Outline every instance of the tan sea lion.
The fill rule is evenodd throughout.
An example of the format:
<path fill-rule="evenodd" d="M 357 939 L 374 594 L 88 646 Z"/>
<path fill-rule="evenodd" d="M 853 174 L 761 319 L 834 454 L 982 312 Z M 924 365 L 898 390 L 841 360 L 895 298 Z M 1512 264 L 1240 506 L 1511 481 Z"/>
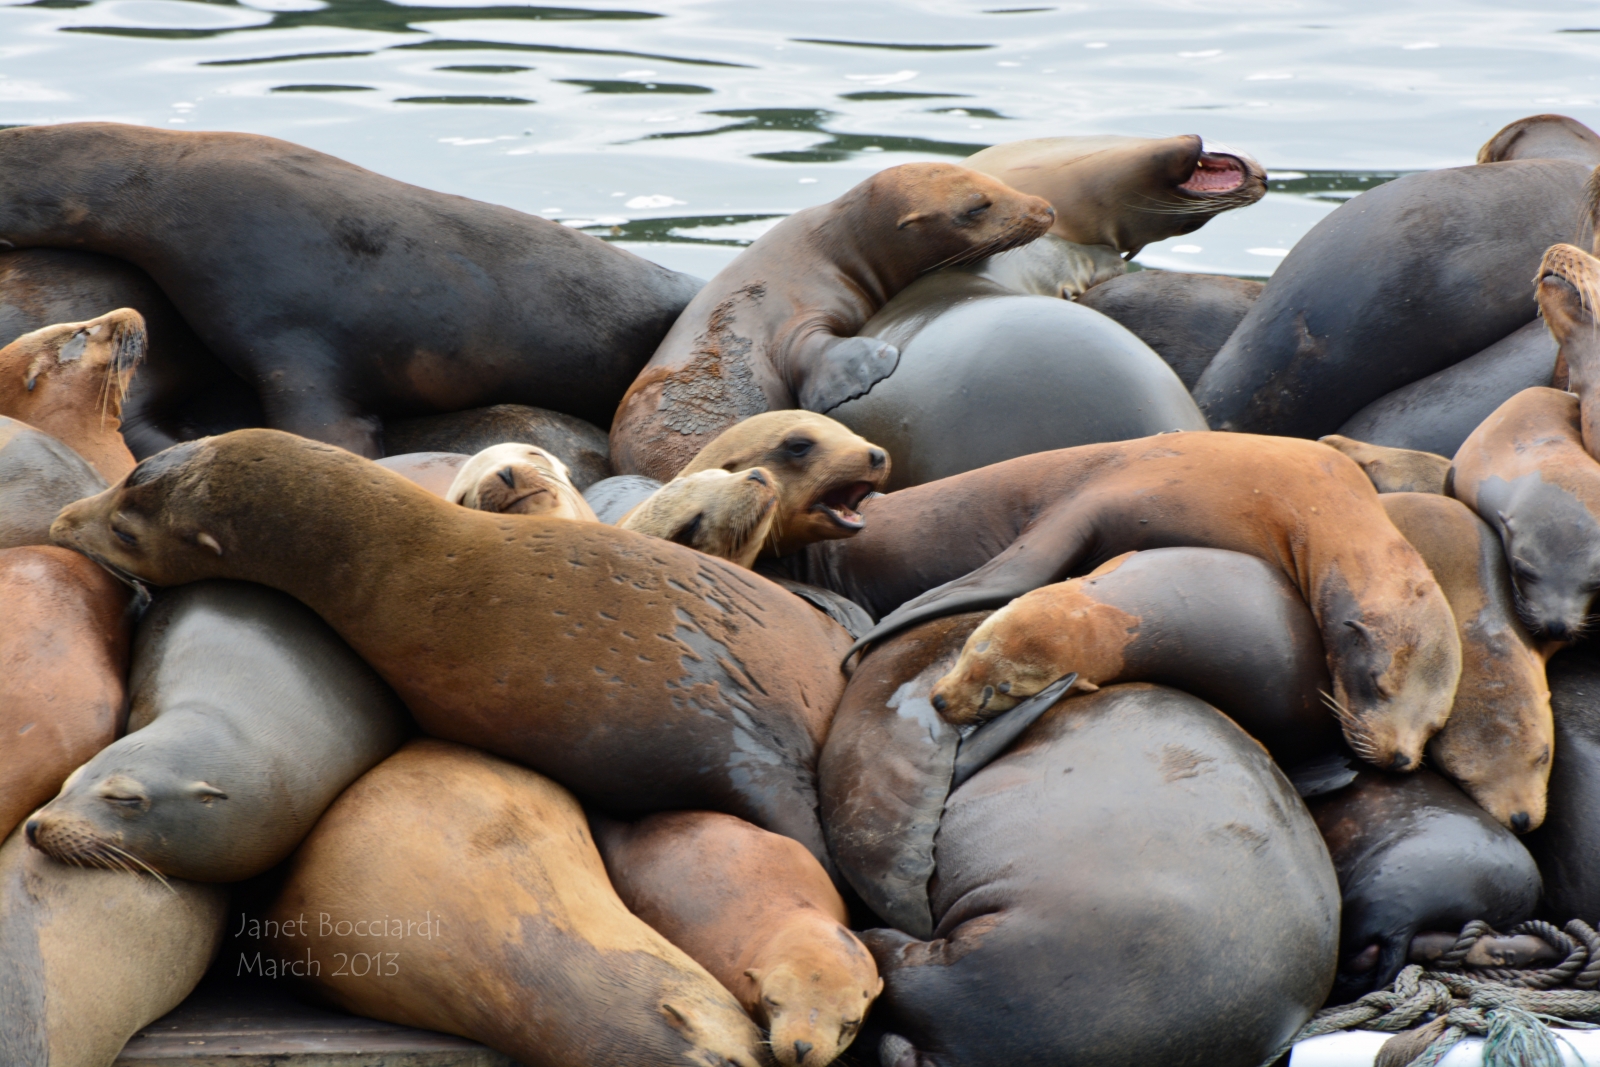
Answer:
<path fill-rule="evenodd" d="M 725 471 L 716 467 L 677 477 L 628 512 L 616 525 L 620 528 L 659 537 L 736 563 L 749 569 L 768 541 L 776 518 L 779 492 L 769 471 L 758 467 L 743 471 Z"/>
<path fill-rule="evenodd" d="M 227 904 L 227 887 L 157 879 L 121 870 L 91 870 L 67 866 L 27 846 L 20 829 L 0 846 L 0 1062 L 9 1067 L 109 1067 L 134 1033 L 176 1007 L 198 983 L 223 937 Z"/>
<path fill-rule="evenodd" d="M 0 548 L 49 544 L 49 527 L 61 508 L 74 501 L 105 490 L 106 481 L 91 465 L 65 444 L 19 420 L 0 416 Z"/>
<path fill-rule="evenodd" d="M 476 510 L 508 514 L 541 515 L 546 517 L 598 522 L 593 511 L 573 484 L 565 464 L 549 452 L 536 446 L 505 442 L 477 453 L 461 466 L 445 495 L 446 500 Z"/>
<path fill-rule="evenodd" d="M 1336 449 L 1348 456 L 1362 468 L 1380 494 L 1413 492 L 1442 494 L 1451 463 L 1446 457 L 1422 451 L 1376 445 L 1338 435 L 1328 435 L 1319 439 L 1320 443 Z"/>
<path fill-rule="evenodd" d="M 540 775 L 467 747 L 418 739 L 373 769 L 340 795 L 292 859 L 281 891 L 262 921 L 268 944 L 281 958 L 306 964 L 296 972 L 320 995 L 357 1014 L 469 1037 L 532 1067 L 579 1067 L 592 1064 L 645 1067 L 760 1067 L 760 1033 L 735 1000 L 703 968 L 628 911 L 611 887 L 580 806 L 567 791 Z"/>
<path fill-rule="evenodd" d="M 276 431 L 253 429 L 177 446 L 145 461 L 116 488 L 65 509 L 52 531 L 63 544 L 79 547 L 117 570 L 161 586 L 229 576 L 280 588 L 314 609 L 396 690 L 425 732 L 496 752 L 542 771 L 610 811 L 642 813 L 687 808 L 722 809 L 799 840 L 828 864 L 816 813 L 814 761 L 845 680 L 836 667 L 850 643 L 844 629 L 750 570 L 667 542 L 595 523 L 480 512 L 449 504 L 409 481 L 349 452 Z"/>
<path fill-rule="evenodd" d="M 1585 450 L 1580 427 L 1580 401 L 1576 396 L 1553 388 L 1526 388 L 1503 404 L 1471 434 L 1454 457 L 1448 491 L 1471 508 L 1498 533 L 1509 565 L 1519 617 L 1535 637 L 1558 642 L 1574 640 L 1587 630 L 1596 589 L 1600 589 L 1600 464 Z"/>
<path fill-rule="evenodd" d="M 673 812 L 653 815 L 633 824 L 598 819 L 594 825 L 595 838 L 615 890 L 630 910 L 708 970 L 766 1030 L 773 1056 L 786 1067 L 825 1067 L 850 1045 L 882 983 L 870 954 L 849 930 L 847 907 L 824 870 L 799 844 L 729 815 L 709 812 Z"/>
<path fill-rule="evenodd" d="M 1551 114 L 1540 114 L 1516 120 L 1496 132 L 1479 150 L 1476 162 L 1481 164 L 1520 159 L 1566 159 L 1593 166 L 1600 163 L 1600 136 L 1584 124 L 1566 116 Z"/>
<path fill-rule="evenodd" d="M 1426 561 L 1451 604 L 1462 644 L 1462 671 L 1450 717 L 1427 749 L 1434 763 L 1460 785 L 1486 812 L 1519 834 L 1539 826 L 1543 819 L 1555 740 L 1544 655 L 1518 619 L 1504 553 L 1496 533 L 1463 503 L 1439 494 L 1400 492 L 1383 495 L 1382 502 L 1390 518 Z"/>
<path fill-rule="evenodd" d="M 128 588 L 92 561 L 79 554 L 47 545 L 0 549 L 0 735 L 0 837 L 9 833 L 27 814 L 54 795 L 71 772 L 121 735 L 126 716 L 130 631 Z"/>
<path fill-rule="evenodd" d="M 896 368 L 897 350 L 857 331 L 896 293 L 932 268 L 974 261 L 1030 241 L 1047 231 L 1054 217 L 1047 201 L 1020 193 L 987 176 L 948 163 L 912 163 L 889 168 L 864 181 L 833 202 L 796 212 L 755 241 L 692 300 L 620 403 L 611 430 L 612 463 L 618 474 L 642 474 L 665 481 L 679 473 L 711 439 L 744 417 L 793 407 L 821 413 L 865 392 Z"/>
<path fill-rule="evenodd" d="M 980 276 L 1012 292 L 1071 300 L 1079 298 L 1092 288 L 1124 275 L 1129 266 L 1114 249 L 1106 245 L 1081 245 L 1048 233 L 1029 243 L 974 263 L 947 269 L 951 271 Z"/>
<path fill-rule="evenodd" d="M 460 468 L 473 457 L 467 454 L 444 452 L 415 452 L 391 456 L 375 461 L 379 465 L 403 475 L 441 498 L 446 498 Z"/>
<path fill-rule="evenodd" d="M 1558 346 L 1558 360 L 1567 374 L 1566 388 L 1579 396 L 1580 427 L 1584 445 L 1591 456 L 1600 457 L 1600 316 L 1600 261 L 1574 245 L 1558 244 L 1547 250 L 1538 270 L 1536 293 L 1543 320 Z M 1591 182 L 1592 203 L 1600 204 L 1600 182 Z"/>
<path fill-rule="evenodd" d="M 18 419 L 57 438 L 80 454 L 109 482 L 130 471 L 136 462 L 120 434 L 122 408 L 129 384 L 146 351 L 146 329 L 140 313 L 124 307 L 89 321 L 51 325 L 24 335 L 0 349 L 0 414 Z"/>
<path fill-rule="evenodd" d="M 765 413 L 742 420 L 710 441 L 679 473 L 686 475 L 709 469 L 740 471 L 760 466 L 775 477 L 780 496 L 777 515 L 764 554 L 784 556 L 814 541 L 853 537 L 864 523 L 856 509 L 867 496 L 884 488 L 892 470 L 888 453 L 857 435 L 836 420 L 807 411 L 787 410 Z"/>

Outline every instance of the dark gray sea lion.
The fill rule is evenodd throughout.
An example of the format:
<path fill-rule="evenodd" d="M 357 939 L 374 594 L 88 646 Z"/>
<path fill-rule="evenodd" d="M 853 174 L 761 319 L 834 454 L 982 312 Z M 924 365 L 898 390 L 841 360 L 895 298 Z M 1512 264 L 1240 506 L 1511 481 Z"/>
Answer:
<path fill-rule="evenodd" d="M 411 730 L 408 714 L 390 689 L 308 608 L 284 594 L 252 583 L 211 581 L 161 592 L 140 624 L 133 655 L 129 733 L 81 766 L 56 798 L 33 815 L 25 825 L 31 844 L 66 863 L 115 868 L 129 856 L 167 876 L 210 882 L 235 882 L 258 875 L 287 857 L 342 789 L 397 748 Z"/>
<path fill-rule="evenodd" d="M 1078 298 L 1078 302 L 1115 320 L 1142 340 L 1173 368 L 1186 388 L 1192 388 L 1264 289 L 1261 282 L 1228 276 L 1145 269 L 1095 285 Z"/>
<path fill-rule="evenodd" d="M 591 422 L 558 412 L 516 404 L 499 404 L 488 407 L 436 415 L 384 420 L 384 444 L 386 453 L 449 452 L 473 455 L 499 443 L 519 443 L 537 446 L 557 456 L 567 467 L 573 483 L 580 492 L 592 484 L 611 476 L 608 435 Z"/>
<path fill-rule="evenodd" d="M 1390 392 L 1360 409 L 1339 428 L 1339 435 L 1371 444 L 1453 456 L 1473 430 L 1507 400 L 1525 388 L 1550 386 L 1559 348 L 1542 319 L 1533 320 L 1469 358 Z"/>
<path fill-rule="evenodd" d="M 1587 126 L 1570 117 L 1552 114 L 1541 114 L 1516 120 L 1501 129 L 1480 148 L 1477 159 L 1480 164 L 1519 159 L 1568 159 L 1590 166 L 1600 164 L 1600 137 Z"/>
<path fill-rule="evenodd" d="M 112 254 L 146 270 L 217 358 L 258 392 L 267 424 L 374 456 L 380 455 L 381 418 L 452 411 L 498 402 L 559 402 L 567 413 L 602 423 L 700 283 L 570 228 L 505 208 L 409 186 L 298 145 L 250 134 L 166 131 L 107 122 L 0 130 L 0 238 L 19 248 L 58 247 Z"/>
<path fill-rule="evenodd" d="M 1570 160 L 1528 159 L 1411 174 L 1362 193 L 1323 218 L 1283 260 L 1259 298 L 1194 387 L 1195 399 L 1215 429 L 1315 437 L 1335 432 L 1368 403 L 1479 352 L 1531 320 L 1536 311 L 1526 287 L 1547 247 L 1564 241 L 1588 245 L 1593 231 L 1587 208 L 1588 167 Z"/>
<path fill-rule="evenodd" d="M 1600 915 L 1600 799 L 1600 656 L 1592 642 L 1582 642 L 1555 655 L 1547 666 L 1555 728 L 1555 760 L 1549 777 L 1547 812 L 1543 826 L 1521 839 L 1537 862 L 1544 882 L 1540 913 L 1558 923 Z"/>
<path fill-rule="evenodd" d="M 1341 1003 L 1388 984 L 1406 963 L 1413 935 L 1428 930 L 1456 930 L 1472 919 L 1483 919 L 1498 929 L 1530 917 L 1540 896 L 1540 875 L 1532 857 L 1517 838 L 1446 779 L 1425 768 L 1404 777 L 1366 769 L 1345 789 L 1306 800 L 1332 855 L 1343 900 L 1340 942 L 1340 967 L 1333 997 Z"/>
<path fill-rule="evenodd" d="M 613 526 L 632 510 L 659 490 L 664 483 L 641 475 L 618 475 L 595 482 L 583 491 L 585 498 L 600 521 Z"/>
<path fill-rule="evenodd" d="M 863 933 L 887 985 L 874 1014 L 889 1032 L 878 1046 L 884 1067 L 1079 1063 L 1118 1067 L 1160 1063 L 1257 1064 L 1293 1034 L 1323 1002 L 1334 974 L 1339 926 L 1338 884 L 1324 846 L 1299 798 L 1259 745 L 1208 705 L 1180 691 L 1123 684 L 1058 705 L 1030 728 L 1016 745 L 950 794 L 938 833 L 933 937 L 923 941 L 891 928 Z"/>
<path fill-rule="evenodd" d="M 61 509 L 73 501 L 104 491 L 107 483 L 89 463 L 62 442 L 17 420 L 0 416 L 0 548 L 50 544 L 49 526 Z"/>

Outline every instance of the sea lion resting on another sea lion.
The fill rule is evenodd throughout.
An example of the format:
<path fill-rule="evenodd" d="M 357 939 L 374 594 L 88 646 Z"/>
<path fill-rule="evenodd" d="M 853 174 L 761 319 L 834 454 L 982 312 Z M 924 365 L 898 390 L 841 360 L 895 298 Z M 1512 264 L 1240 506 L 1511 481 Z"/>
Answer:
<path fill-rule="evenodd" d="M 446 452 L 416 452 L 390 456 L 375 461 L 378 465 L 397 472 L 441 498 L 446 497 L 462 465 L 471 459 L 471 455 Z"/>
<path fill-rule="evenodd" d="M 530 1067 L 578 1067 L 595 1063 L 625 1067 L 761 1067 L 760 1031 L 714 977 L 627 910 L 612 888 L 579 804 L 567 791 L 540 775 L 473 749 L 433 740 L 417 740 L 368 772 L 335 801 L 288 864 L 284 885 L 262 922 L 277 954 L 320 964 L 305 982 L 320 995 L 357 1014 L 476 1039 Z"/>
<path fill-rule="evenodd" d="M 472 509 L 497 513 L 535 515 L 593 522 L 597 521 L 593 511 L 572 483 L 565 464 L 549 452 L 536 446 L 514 443 L 504 443 L 482 450 L 462 464 L 445 495 L 445 499 Z"/>
<path fill-rule="evenodd" d="M 51 325 L 24 335 L 0 349 L 0 414 L 18 419 L 61 440 L 89 462 L 108 481 L 122 478 L 136 463 L 120 433 L 122 407 L 131 381 L 146 352 L 145 324 L 138 312 L 124 307 L 88 321 Z"/>
<path fill-rule="evenodd" d="M 1548 249 L 1540 266 L 1536 291 L 1541 316 L 1558 345 L 1559 357 L 1567 372 L 1567 388 L 1579 397 L 1580 429 L 1584 446 L 1591 456 L 1600 458 L 1600 261 L 1574 245 L 1559 244 Z M 1590 184 L 1596 210 L 1600 208 L 1600 178 Z"/>
<path fill-rule="evenodd" d="M 1451 461 L 1444 456 L 1422 451 L 1376 445 L 1338 435 L 1328 435 L 1319 439 L 1320 443 L 1336 449 L 1348 456 L 1360 466 L 1380 494 L 1411 492 L 1444 494 Z"/>
<path fill-rule="evenodd" d="M 538 446 L 565 463 L 571 482 L 580 492 L 595 482 L 611 476 L 607 433 L 588 421 L 558 412 L 517 404 L 497 404 L 486 407 L 412 418 L 385 420 L 384 442 L 387 455 L 421 452 L 446 452 L 472 455 L 500 443 L 518 443 Z"/>
<path fill-rule="evenodd" d="M 15 419 L 0 416 L 0 548 L 50 544 L 49 527 L 61 508 L 74 501 L 104 491 L 107 481 L 77 453 L 55 438 Z"/>
<path fill-rule="evenodd" d="M 788 1067 L 826 1067 L 851 1043 L 882 983 L 870 954 L 849 930 L 846 906 L 821 866 L 797 843 L 729 815 L 707 812 L 675 812 L 653 815 L 633 824 L 594 820 L 595 838 L 615 890 L 629 909 L 711 972 L 768 1031 L 768 1042 L 777 1060 Z"/>
<path fill-rule="evenodd" d="M 612 464 L 619 474 L 641 474 L 665 480 L 679 473 L 711 439 L 737 421 L 760 412 L 797 408 L 823 413 L 865 392 L 896 368 L 897 350 L 857 331 L 893 296 L 929 269 L 979 259 L 1035 239 L 1049 228 L 1055 214 L 1045 200 L 1018 192 L 985 175 L 946 163 L 911 163 L 883 170 L 832 202 L 791 214 L 745 250 L 691 301 L 622 400 L 611 427 Z"/>
<path fill-rule="evenodd" d="M 769 471 L 758 467 L 736 473 L 712 468 L 677 477 L 628 512 L 616 525 L 620 528 L 659 537 L 749 567 L 765 547 L 776 518 L 779 492 Z"/>
<path fill-rule="evenodd" d="M 227 576 L 280 588 L 317 611 L 397 692 L 426 732 L 515 758 L 563 782 L 605 810 L 632 813 L 691 808 L 725 810 L 800 841 L 828 865 L 816 809 L 814 765 L 844 681 L 837 667 L 850 643 L 844 630 L 789 593 L 737 565 L 663 541 L 596 523 L 480 512 L 447 503 L 398 474 L 343 450 L 272 430 L 246 430 L 177 446 L 143 463 L 115 488 L 63 511 L 53 535 L 123 573 L 161 586 Z"/>

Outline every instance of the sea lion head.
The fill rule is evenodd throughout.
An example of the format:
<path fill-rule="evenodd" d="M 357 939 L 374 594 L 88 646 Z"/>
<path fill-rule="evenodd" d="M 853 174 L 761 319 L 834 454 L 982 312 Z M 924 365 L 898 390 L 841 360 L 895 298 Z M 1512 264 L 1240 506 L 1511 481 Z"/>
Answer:
<path fill-rule="evenodd" d="M 755 415 L 738 423 L 714 439 L 681 471 L 679 477 L 710 469 L 742 471 L 761 466 L 775 478 L 779 491 L 777 515 L 763 553 L 767 555 L 787 555 L 814 541 L 850 537 L 866 525 L 857 509 L 868 495 L 881 490 L 890 475 L 890 460 L 887 453 L 826 416 L 802 410 L 783 410 Z"/>
<path fill-rule="evenodd" d="M 668 540 L 750 568 L 768 540 L 776 515 L 779 496 L 776 481 L 768 470 L 758 467 L 738 472 L 712 468 L 677 477 L 635 507 L 617 523 L 618 527 Z"/>
<path fill-rule="evenodd" d="M 1591 167 L 1600 162 L 1600 136 L 1579 121 L 1566 116 L 1551 114 L 1540 114 L 1516 120 L 1496 132 L 1479 150 L 1476 163 L 1483 164 L 1522 159 L 1570 159 Z"/>
<path fill-rule="evenodd" d="M 445 496 L 447 500 L 476 510 L 501 513 L 535 515 L 598 522 L 593 511 L 572 483 L 568 469 L 562 461 L 541 447 L 520 443 L 504 443 L 479 451 L 460 467 Z"/>
<path fill-rule="evenodd" d="M 756 1017 L 766 1029 L 772 1054 L 785 1067 L 826 1067 L 855 1039 L 869 1008 L 884 987 L 873 958 L 857 938 L 837 922 L 817 912 L 808 917 L 799 915 L 766 944 L 756 965 L 744 974 L 755 986 Z"/>
<path fill-rule="evenodd" d="M 1218 147 L 1209 149 L 1198 135 L 1183 135 L 1162 139 L 1110 136 L 1040 138 L 996 145 L 963 160 L 965 166 L 992 175 L 1016 189 L 1044 197 L 1055 207 L 1055 220 L 1050 232 L 1071 242 L 1086 245 L 1107 245 L 1129 258 L 1149 243 L 1192 232 L 1220 212 L 1252 204 L 1266 194 L 1266 172 L 1251 156 Z"/>
<path fill-rule="evenodd" d="M 925 271 L 980 260 L 1034 240 L 1049 230 L 1056 214 L 1047 199 L 1015 190 L 992 176 L 949 163 L 911 163 L 885 169 L 851 190 L 833 203 L 852 217 L 873 220 L 872 230 L 875 259 L 890 253 L 895 262 L 911 267 L 900 287 Z"/>
<path fill-rule="evenodd" d="M 1600 385 L 1592 380 L 1600 366 L 1600 324 L 1596 310 L 1600 305 L 1600 261 L 1581 249 L 1570 244 L 1557 244 L 1547 250 L 1539 268 L 1536 285 L 1536 298 L 1547 329 L 1559 346 L 1559 361 L 1566 365 L 1572 391 L 1583 393 Z"/>
<path fill-rule="evenodd" d="M 1543 482 L 1536 472 L 1507 483 L 1492 477 L 1479 489 L 1479 505 L 1490 502 L 1493 510 L 1484 516 L 1499 532 L 1509 565 L 1518 618 L 1535 637 L 1562 643 L 1579 638 L 1590 628 L 1590 609 L 1600 582 L 1600 523 L 1579 498 L 1562 486 Z"/>
<path fill-rule="evenodd" d="M 1538 828 L 1545 819 L 1554 741 L 1554 725 L 1549 692 L 1542 661 L 1532 651 L 1505 640 L 1473 652 L 1488 656 L 1492 684 L 1478 686 L 1478 696 L 1468 705 L 1458 700 L 1449 720 L 1428 745 L 1429 755 L 1476 803 L 1501 824 L 1520 834 Z"/>

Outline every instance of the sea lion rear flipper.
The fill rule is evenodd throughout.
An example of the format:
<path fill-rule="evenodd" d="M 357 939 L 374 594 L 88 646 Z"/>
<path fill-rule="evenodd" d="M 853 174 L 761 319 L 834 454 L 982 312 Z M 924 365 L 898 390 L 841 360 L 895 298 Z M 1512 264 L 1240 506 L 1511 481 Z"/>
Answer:
<path fill-rule="evenodd" d="M 896 369 L 900 353 L 894 346 L 870 337 L 837 338 L 819 351 L 808 353 L 795 361 L 804 370 L 797 374 L 794 390 L 798 406 L 809 411 L 825 413 L 845 402 L 865 394 L 879 381 L 889 376 Z"/>

